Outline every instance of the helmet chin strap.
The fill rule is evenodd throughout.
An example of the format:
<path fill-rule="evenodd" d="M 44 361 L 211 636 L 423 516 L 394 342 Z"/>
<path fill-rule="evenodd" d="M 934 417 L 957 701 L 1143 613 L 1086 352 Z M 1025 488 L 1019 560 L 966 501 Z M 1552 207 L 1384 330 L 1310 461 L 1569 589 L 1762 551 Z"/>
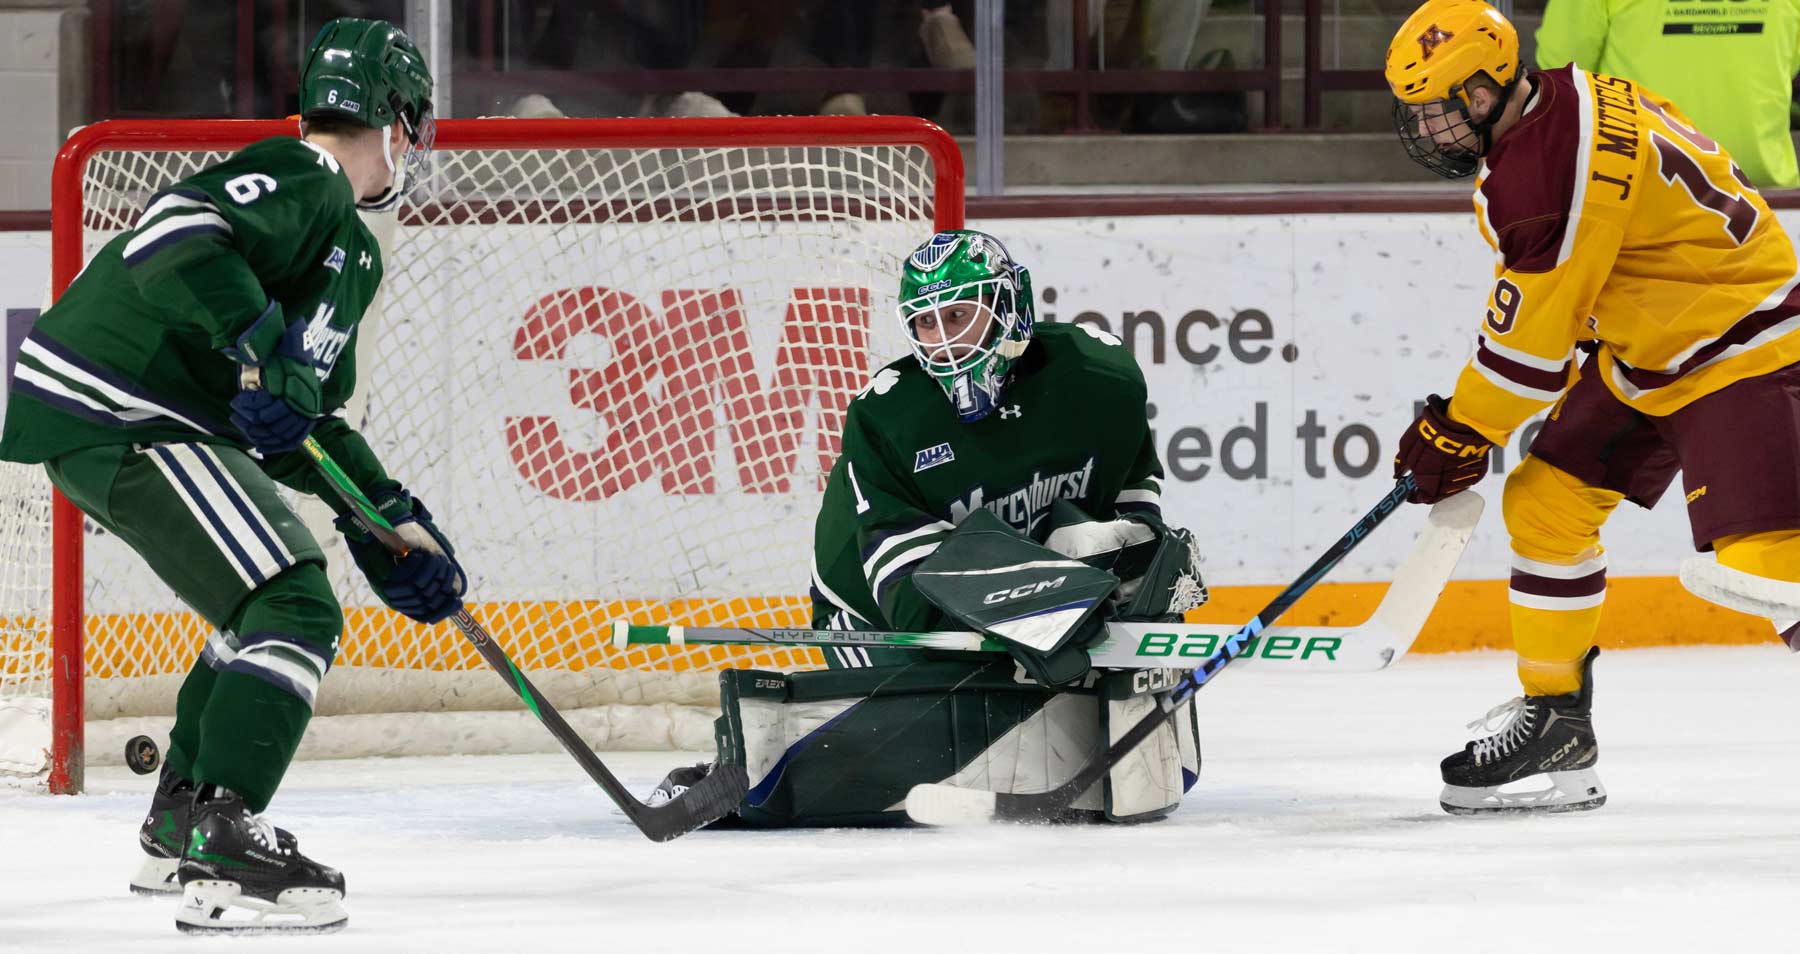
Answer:
<path fill-rule="evenodd" d="M 1492 128 L 1504 114 L 1512 95 L 1519 85 L 1519 81 L 1516 77 L 1513 81 L 1501 87 L 1494 105 L 1483 120 L 1479 121 L 1470 120 L 1470 128 L 1479 135 L 1481 142 L 1481 150 L 1480 155 L 1484 157 L 1492 150 Z"/>
<path fill-rule="evenodd" d="M 390 174 L 390 183 L 396 168 L 395 162 L 391 154 L 391 127 L 382 129 L 382 151 L 385 165 Z"/>

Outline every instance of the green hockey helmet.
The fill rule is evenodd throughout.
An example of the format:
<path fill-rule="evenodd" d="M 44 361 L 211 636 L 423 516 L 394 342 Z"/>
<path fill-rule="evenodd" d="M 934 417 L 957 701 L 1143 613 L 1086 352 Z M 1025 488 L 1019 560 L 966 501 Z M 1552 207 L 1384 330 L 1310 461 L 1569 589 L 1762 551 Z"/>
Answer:
<path fill-rule="evenodd" d="M 915 358 L 946 394 L 961 421 L 968 423 L 983 419 L 996 408 L 1016 362 L 1030 343 L 1034 327 L 1033 298 L 1028 270 L 1012 260 L 1003 245 L 992 236 L 971 229 L 939 232 L 908 255 L 902 271 L 898 314 Z"/>
<path fill-rule="evenodd" d="M 403 31 L 386 21 L 344 17 L 330 21 L 317 33 L 306 58 L 300 85 L 300 114 L 304 118 L 333 113 L 370 128 L 384 129 L 399 120 L 410 143 L 409 156 L 417 163 L 430 151 L 435 134 L 432 106 L 433 78 L 417 46 Z"/>

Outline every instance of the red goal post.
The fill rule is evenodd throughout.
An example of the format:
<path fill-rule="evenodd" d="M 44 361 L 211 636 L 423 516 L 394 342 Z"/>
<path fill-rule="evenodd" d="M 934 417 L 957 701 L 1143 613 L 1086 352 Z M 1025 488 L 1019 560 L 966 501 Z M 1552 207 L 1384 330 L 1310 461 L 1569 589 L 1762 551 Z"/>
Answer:
<path fill-rule="evenodd" d="M 430 501 L 470 565 L 473 606 L 522 666 L 705 675 L 742 657 L 619 659 L 591 634 L 610 615 L 695 624 L 797 619 L 806 585 L 806 541 L 791 528 L 810 521 L 843 407 L 871 370 L 901 354 L 889 327 L 900 257 L 931 232 L 963 225 L 963 166 L 955 143 L 932 123 L 904 117 L 783 117 L 727 119 L 453 119 L 439 123 L 433 172 L 409 184 L 385 278 L 376 353 L 359 387 L 372 389 L 369 432 L 389 469 Z M 152 644 L 196 650 L 206 628 L 160 593 L 136 601 L 113 586 L 130 574 L 128 555 L 112 554 L 98 583 L 81 513 L 55 495 L 49 608 L 0 606 L 16 631 L 50 616 L 47 677 L 41 651 L 15 648 L 11 673 L 0 669 L 0 704 L 48 678 L 51 699 L 48 788 L 67 793 L 82 787 L 87 680 L 160 676 L 152 691 L 172 700 L 177 677 L 190 661 Z M 101 243 L 125 230 L 153 191 L 251 142 L 296 131 L 292 121 L 108 121 L 79 130 L 60 150 L 53 175 L 52 289 L 59 295 Z M 445 626 L 425 637 L 398 635 L 405 624 L 334 568 L 333 584 L 350 590 L 343 666 L 357 669 L 359 644 L 391 642 L 365 665 L 371 673 L 403 672 L 457 654 Z M 457 380 L 437 383 L 441 419 L 396 420 L 373 369 L 392 366 L 411 349 L 440 355 Z M 559 370 L 568 383 L 567 403 L 526 408 L 530 396 L 555 395 Z M 634 683 L 608 704 L 640 705 L 651 693 Z M 541 548 L 592 528 L 595 538 L 551 552 Z M 630 548 L 625 559 L 579 552 Z"/>

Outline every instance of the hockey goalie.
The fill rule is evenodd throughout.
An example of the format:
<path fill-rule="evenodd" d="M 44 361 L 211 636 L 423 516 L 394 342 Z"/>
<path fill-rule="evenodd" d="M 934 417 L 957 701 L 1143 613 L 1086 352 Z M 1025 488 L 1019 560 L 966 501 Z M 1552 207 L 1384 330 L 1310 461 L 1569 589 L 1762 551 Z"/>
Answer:
<path fill-rule="evenodd" d="M 977 630 L 1006 643 L 1012 658 L 894 649 L 830 648 L 827 670 L 792 674 L 739 669 L 722 674 L 718 759 L 745 766 L 752 786 L 736 811 L 737 823 L 761 827 L 898 824 L 906 819 L 902 803 L 912 785 L 933 781 L 1019 794 L 1044 791 L 1068 780 L 1080 765 L 1150 710 L 1157 672 L 1094 670 L 1087 652 L 1110 620 L 1169 621 L 1206 600 L 1191 533 L 1164 525 L 1142 373 L 1118 338 L 1081 326 L 1035 323 L 1030 275 L 994 237 L 976 231 L 948 231 L 926 240 L 903 263 L 898 313 L 914 355 L 882 368 L 848 407 L 841 449 L 816 520 L 811 593 L 814 629 Z M 1191 707 L 1075 803 L 1073 816 L 1137 822 L 1172 812 L 1200 771 L 1199 739 Z M 677 796 L 712 768 L 703 764 L 671 773 L 650 797 L 652 802 Z"/>

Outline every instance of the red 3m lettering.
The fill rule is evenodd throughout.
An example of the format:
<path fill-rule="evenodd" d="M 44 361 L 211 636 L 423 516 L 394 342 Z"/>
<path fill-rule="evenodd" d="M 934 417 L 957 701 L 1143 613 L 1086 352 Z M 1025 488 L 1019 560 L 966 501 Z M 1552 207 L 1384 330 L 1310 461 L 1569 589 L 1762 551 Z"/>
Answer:
<path fill-rule="evenodd" d="M 633 296 L 606 288 L 583 287 L 548 294 L 529 309 L 514 336 L 514 355 L 521 360 L 567 360 L 568 342 L 580 333 L 601 336 L 611 345 L 611 358 L 602 369 L 568 369 L 571 406 L 600 416 L 608 427 L 600 449 L 574 448 L 553 417 L 508 417 L 505 432 L 514 467 L 528 482 L 553 498 L 580 501 L 604 500 L 657 474 L 666 493 L 713 493 L 717 489 L 714 436 L 721 431 L 720 409 L 728 425 L 739 486 L 748 492 L 789 492 L 809 408 L 817 406 L 816 450 L 822 474 L 836 456 L 845 406 L 867 374 L 869 293 L 861 288 L 795 288 L 783 318 L 772 383 L 766 388 L 753 360 L 751 335 L 738 293 L 734 289 L 664 291 L 659 316 Z"/>

